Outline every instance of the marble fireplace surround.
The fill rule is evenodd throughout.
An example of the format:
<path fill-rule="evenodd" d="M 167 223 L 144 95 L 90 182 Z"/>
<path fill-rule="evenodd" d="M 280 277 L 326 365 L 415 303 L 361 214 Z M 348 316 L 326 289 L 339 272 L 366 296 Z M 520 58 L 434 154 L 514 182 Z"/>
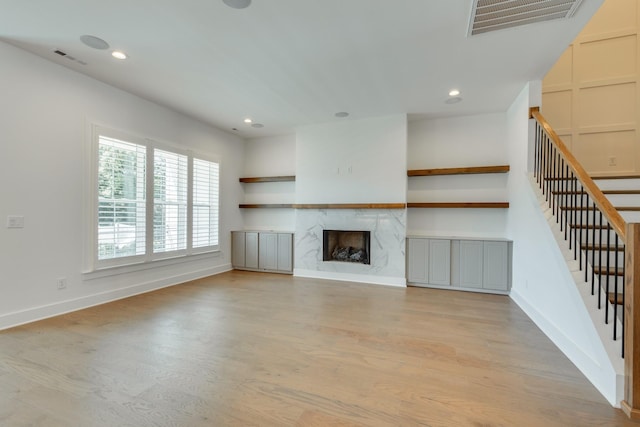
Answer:
<path fill-rule="evenodd" d="M 406 286 L 405 259 L 406 209 L 296 209 L 294 276 L 306 277 L 398 286 Z M 370 230 L 370 264 L 349 263 L 334 261 L 323 261 L 323 233 L 324 229 L 335 230 Z"/>

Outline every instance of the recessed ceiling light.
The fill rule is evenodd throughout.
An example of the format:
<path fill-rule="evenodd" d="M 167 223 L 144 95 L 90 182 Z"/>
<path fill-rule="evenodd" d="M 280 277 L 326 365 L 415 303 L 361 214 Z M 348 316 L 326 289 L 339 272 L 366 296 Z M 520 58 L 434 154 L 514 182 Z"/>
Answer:
<path fill-rule="evenodd" d="M 242 9 L 246 8 L 251 4 L 251 0 L 223 0 L 224 3 L 228 6 L 235 9 Z"/>
<path fill-rule="evenodd" d="M 81 42 L 88 46 L 93 48 L 96 49 L 104 50 L 109 48 L 109 44 L 105 41 L 104 40 L 94 36 L 90 35 L 82 35 L 80 38 Z"/>
<path fill-rule="evenodd" d="M 244 123 L 248 124 L 252 123 L 252 119 L 250 118 L 245 118 L 244 121 Z"/>
<path fill-rule="evenodd" d="M 449 96 L 454 97 L 458 96 L 459 94 L 460 96 L 460 91 L 456 89 L 452 89 L 449 93 Z"/>
<path fill-rule="evenodd" d="M 255 123 L 251 125 L 254 128 L 263 128 L 264 126 L 264 125 L 259 123 Z"/>
<path fill-rule="evenodd" d="M 127 55 L 124 52 L 115 50 L 117 51 L 113 51 L 111 54 L 114 58 L 122 60 L 127 59 Z"/>
<path fill-rule="evenodd" d="M 452 97 L 445 100 L 446 105 L 447 104 L 454 104 L 462 101 L 462 98 L 460 97 Z"/>
<path fill-rule="evenodd" d="M 347 112 L 337 112 L 336 114 L 335 112 L 335 117 L 342 118 L 348 117 L 349 115 L 349 113 Z"/>

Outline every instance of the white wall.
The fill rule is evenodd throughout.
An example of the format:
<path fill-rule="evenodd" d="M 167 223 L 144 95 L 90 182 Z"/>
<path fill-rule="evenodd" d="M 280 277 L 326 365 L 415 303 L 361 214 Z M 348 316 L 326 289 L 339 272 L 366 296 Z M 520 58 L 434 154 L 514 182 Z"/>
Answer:
<path fill-rule="evenodd" d="M 619 405 L 619 396 L 616 387 L 616 374 L 579 293 L 573 278 L 536 198 L 528 178 L 529 129 L 528 106 L 540 105 L 540 82 L 534 82 L 524 88 L 507 113 L 507 136 L 509 143 L 509 161 L 511 168 L 509 175 L 509 190 L 510 208 L 508 212 L 507 237 L 513 240 L 513 285 L 511 296 L 526 313 L 584 374 L 613 405 Z"/>
<path fill-rule="evenodd" d="M 505 133 L 506 120 L 504 112 L 471 116 L 419 120 L 409 122 L 408 131 L 408 169 L 421 169 L 478 166 L 508 165 L 507 144 Z M 482 174 L 443 176 L 409 177 L 407 202 L 499 202 L 508 201 L 507 183 L 509 174 Z M 425 209 L 409 208 L 407 223 L 408 235 L 458 236 L 477 237 L 504 237 L 504 225 L 506 221 L 506 209 Z"/>
<path fill-rule="evenodd" d="M 455 167 L 494 165 L 505 164 L 508 160 L 506 151 L 505 130 L 505 113 L 494 113 L 469 116 L 418 120 L 409 122 L 408 135 L 409 146 L 408 169 L 421 169 Z"/>
<path fill-rule="evenodd" d="M 257 138 L 245 141 L 245 152 L 243 172 L 243 176 L 249 177 L 254 176 L 271 176 L 296 175 L 296 134 Z"/>
<path fill-rule="evenodd" d="M 243 226 L 237 207 L 243 194 L 238 179 L 243 168 L 243 141 L 239 138 L 45 60 L 1 42 L 0 92 L 2 96 L 0 103 L 0 184 L 0 328 L 67 311 L 230 269 L 229 230 Z M 111 277 L 83 276 L 83 254 L 86 237 L 83 227 L 87 214 L 84 185 L 88 178 L 85 168 L 85 153 L 89 146 L 87 130 L 91 122 L 158 140 L 184 145 L 199 152 L 215 155 L 221 159 L 221 252 L 214 255 L 202 256 L 190 261 Z M 4 227 L 8 215 L 25 215 L 24 229 L 8 229 Z M 57 290 L 56 278 L 67 277 L 67 289 Z"/>
<path fill-rule="evenodd" d="M 407 123 L 405 114 L 384 117 L 355 120 L 348 120 L 304 127 L 297 131 L 296 160 L 296 203 L 404 203 L 406 199 Z"/>
<path fill-rule="evenodd" d="M 243 177 L 256 177 L 296 175 L 296 135 L 286 135 L 251 139 L 245 142 L 245 152 Z M 246 183 L 242 184 L 244 203 L 254 204 L 290 204 L 295 203 L 296 182 L 268 182 L 264 183 Z M 293 231 L 295 227 L 295 210 L 291 209 L 242 209 L 242 216 L 245 230 L 266 230 Z"/>

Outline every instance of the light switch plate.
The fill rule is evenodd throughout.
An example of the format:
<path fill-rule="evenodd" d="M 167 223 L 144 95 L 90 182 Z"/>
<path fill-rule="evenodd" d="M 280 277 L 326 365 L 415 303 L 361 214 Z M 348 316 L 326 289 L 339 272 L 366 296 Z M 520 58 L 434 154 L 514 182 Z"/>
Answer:
<path fill-rule="evenodd" d="M 11 215 L 7 217 L 7 228 L 24 228 L 24 216 Z"/>

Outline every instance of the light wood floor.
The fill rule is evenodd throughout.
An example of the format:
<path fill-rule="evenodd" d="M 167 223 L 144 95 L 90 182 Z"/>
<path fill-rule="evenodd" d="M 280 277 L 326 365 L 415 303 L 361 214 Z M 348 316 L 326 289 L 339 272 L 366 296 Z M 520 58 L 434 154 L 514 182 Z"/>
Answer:
<path fill-rule="evenodd" d="M 0 426 L 506 426 L 633 426 L 619 410 L 614 409 L 508 297 L 415 288 L 405 289 L 296 278 L 280 275 L 236 271 L 0 332 Z"/>

